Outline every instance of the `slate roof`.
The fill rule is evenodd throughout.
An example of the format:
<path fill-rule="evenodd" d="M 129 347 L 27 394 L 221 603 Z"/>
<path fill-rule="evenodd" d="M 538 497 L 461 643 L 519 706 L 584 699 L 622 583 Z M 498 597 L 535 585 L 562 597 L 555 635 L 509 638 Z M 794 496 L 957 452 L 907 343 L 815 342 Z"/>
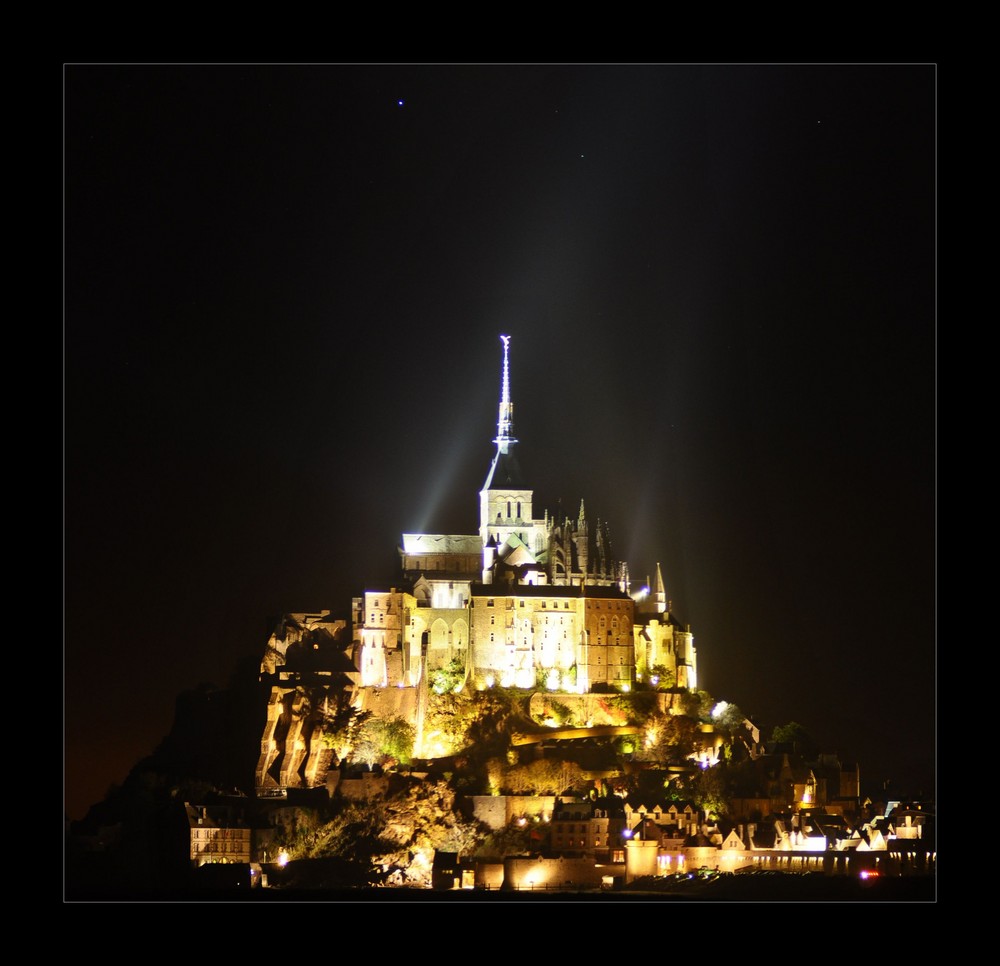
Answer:
<path fill-rule="evenodd" d="M 511 452 L 503 453 L 498 451 L 495 455 L 490 467 L 483 489 L 528 489 L 519 464 L 516 458 Z"/>

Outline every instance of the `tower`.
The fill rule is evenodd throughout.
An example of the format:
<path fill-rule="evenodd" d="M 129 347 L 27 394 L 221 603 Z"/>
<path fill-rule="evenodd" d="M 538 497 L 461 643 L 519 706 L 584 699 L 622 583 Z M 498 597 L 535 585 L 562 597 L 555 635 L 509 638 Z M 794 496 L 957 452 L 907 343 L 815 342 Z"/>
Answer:
<path fill-rule="evenodd" d="M 513 434 L 513 407 L 510 388 L 510 336 L 502 335 L 503 355 L 500 398 L 495 452 L 480 495 L 480 535 L 483 547 L 483 583 L 491 583 L 495 566 L 501 562 L 513 567 L 537 564 L 537 554 L 542 548 L 542 540 L 536 536 L 536 523 L 533 519 L 532 501 L 533 491 L 525 484 L 520 466 L 512 449 L 518 441 Z"/>

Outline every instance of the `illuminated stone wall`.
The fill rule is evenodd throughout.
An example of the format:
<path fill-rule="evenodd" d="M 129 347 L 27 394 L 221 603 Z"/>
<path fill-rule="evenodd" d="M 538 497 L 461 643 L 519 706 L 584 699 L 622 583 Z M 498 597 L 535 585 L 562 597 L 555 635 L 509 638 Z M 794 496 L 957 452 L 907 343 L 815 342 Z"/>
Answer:
<path fill-rule="evenodd" d="M 604 875 L 609 874 L 609 867 L 597 865 L 592 857 L 560 857 L 554 858 L 532 857 L 506 857 L 504 861 L 504 872 L 503 889 L 543 891 L 547 889 L 592 888 L 600 886 Z M 623 867 L 615 871 L 623 875 Z"/>
<path fill-rule="evenodd" d="M 494 861 L 476 860 L 474 870 L 474 889 L 500 890 L 503 886 L 505 870 L 503 861 Z"/>
<path fill-rule="evenodd" d="M 405 686 L 415 684 L 419 678 L 420 660 L 420 638 L 415 636 L 410 616 L 416 608 L 416 599 L 410 594 L 393 589 L 389 591 L 366 591 L 362 600 L 355 603 L 356 623 L 354 635 L 357 645 L 357 667 L 361 674 L 361 685 L 368 687 L 393 687 L 401 684 Z"/>
<path fill-rule="evenodd" d="M 635 678 L 635 652 L 633 634 L 633 601 L 629 598 L 602 598 L 586 597 L 584 611 L 585 641 L 581 650 L 579 675 L 588 682 L 590 688 L 598 684 L 619 687 L 630 687 Z"/>
<path fill-rule="evenodd" d="M 578 685 L 574 669 L 577 664 L 582 637 L 581 614 L 582 601 L 575 593 L 571 596 L 559 594 L 556 588 L 521 587 L 508 594 L 477 594 L 474 587 L 469 613 L 472 648 L 472 671 L 475 685 L 534 688 L 539 684 L 539 676 L 551 671 L 558 677 L 557 688 L 563 690 Z"/>
<path fill-rule="evenodd" d="M 536 818 L 540 821 L 547 822 L 551 819 L 556 802 L 555 796 L 528 795 L 500 795 L 496 796 L 468 796 L 474 817 L 496 831 L 522 818 L 532 819 Z"/>
<path fill-rule="evenodd" d="M 455 659 L 464 665 L 467 659 L 470 636 L 467 609 L 422 607 L 410 613 L 410 638 L 416 642 L 427 641 L 426 660 L 426 670 L 431 671 L 445 667 Z M 405 684 L 416 683 L 415 672 L 405 679 Z"/>
<path fill-rule="evenodd" d="M 658 842 L 650 840 L 630 840 L 625 845 L 625 882 L 629 883 L 638 878 L 654 876 L 658 873 Z"/>
<path fill-rule="evenodd" d="M 653 667 L 662 667 L 673 673 L 673 686 L 691 689 L 697 688 L 697 657 L 693 635 L 690 631 L 682 630 L 667 616 L 656 616 L 647 618 L 643 615 L 636 615 L 634 626 L 634 646 L 636 671 L 643 681 L 650 681 Z"/>
<path fill-rule="evenodd" d="M 601 594 L 588 594 L 586 589 L 546 587 L 513 587 L 506 593 L 479 593 L 474 586 L 470 609 L 473 673 L 476 686 L 530 687 L 540 686 L 559 691 L 590 691 L 595 684 L 630 688 L 635 676 L 633 629 L 633 605 L 630 598 L 606 587 Z"/>
<path fill-rule="evenodd" d="M 483 546 L 491 540 L 498 546 L 502 546 L 512 534 L 534 553 L 536 547 L 544 546 L 546 539 L 543 522 L 532 519 L 532 490 L 516 488 L 491 488 L 480 491 L 480 534 Z"/>

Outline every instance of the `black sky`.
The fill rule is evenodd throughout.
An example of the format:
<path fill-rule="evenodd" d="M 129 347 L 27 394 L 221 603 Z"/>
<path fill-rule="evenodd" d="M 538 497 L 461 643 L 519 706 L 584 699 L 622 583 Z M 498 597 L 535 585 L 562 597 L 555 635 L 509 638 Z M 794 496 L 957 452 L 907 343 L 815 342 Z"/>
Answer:
<path fill-rule="evenodd" d="M 771 726 L 797 720 L 846 760 L 860 761 L 863 786 L 933 791 L 936 775 L 936 75 L 933 65 L 751 66 L 68 66 L 64 73 L 64 502 L 66 811 L 77 818 L 167 733 L 177 694 L 204 681 L 225 685 L 238 660 L 263 649 L 270 615 L 326 607 L 342 613 L 366 585 L 391 580 L 401 531 L 473 532 L 496 424 L 502 332 L 511 335 L 512 388 L 519 461 L 536 489 L 536 511 L 578 508 L 606 521 L 637 582 L 661 565 L 676 612 L 695 632 L 701 686 Z"/>

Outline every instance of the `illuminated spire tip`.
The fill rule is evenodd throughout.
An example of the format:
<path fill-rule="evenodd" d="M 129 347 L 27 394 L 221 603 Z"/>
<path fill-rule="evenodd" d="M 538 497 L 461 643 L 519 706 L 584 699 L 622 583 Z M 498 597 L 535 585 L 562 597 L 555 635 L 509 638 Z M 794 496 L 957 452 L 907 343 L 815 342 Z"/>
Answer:
<path fill-rule="evenodd" d="M 500 335 L 504 348 L 501 397 L 499 406 L 498 433 L 494 441 L 498 446 L 500 452 L 507 453 L 509 444 L 517 441 L 513 436 L 513 408 L 510 396 L 509 375 L 509 346 L 511 337 L 507 335 Z"/>

